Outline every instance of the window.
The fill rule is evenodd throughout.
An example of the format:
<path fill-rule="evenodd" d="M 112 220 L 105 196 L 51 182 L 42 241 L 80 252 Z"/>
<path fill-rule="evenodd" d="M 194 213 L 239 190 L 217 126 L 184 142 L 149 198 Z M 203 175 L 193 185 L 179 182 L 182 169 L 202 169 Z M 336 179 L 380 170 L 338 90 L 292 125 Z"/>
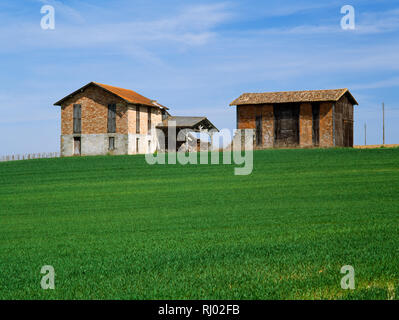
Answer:
<path fill-rule="evenodd" d="M 79 104 L 75 104 L 73 110 L 73 132 L 76 133 L 81 133 L 81 105 Z"/>
<path fill-rule="evenodd" d="M 109 150 L 114 150 L 115 148 L 115 137 L 109 137 Z"/>
<path fill-rule="evenodd" d="M 81 138 L 79 137 L 74 137 L 74 155 L 80 155 L 81 153 Z"/>
<path fill-rule="evenodd" d="M 167 119 L 168 116 L 166 110 L 164 109 L 163 108 L 161 112 L 162 116 L 162 121 L 166 119 Z"/>
<path fill-rule="evenodd" d="M 151 140 L 149 140 L 148 143 L 148 149 L 147 153 L 151 153 Z"/>
<path fill-rule="evenodd" d="M 139 153 L 139 138 L 136 138 L 136 153 Z"/>
<path fill-rule="evenodd" d="M 136 133 L 140 133 L 140 108 L 138 105 L 136 108 Z"/>
<path fill-rule="evenodd" d="M 148 133 L 151 129 L 151 116 L 152 112 L 151 111 L 151 107 L 148 107 Z"/>
<path fill-rule="evenodd" d="M 116 105 L 114 104 L 109 104 L 108 107 L 108 133 L 115 133 L 116 131 Z"/>
<path fill-rule="evenodd" d="M 256 116 L 256 145 L 259 146 L 262 144 L 262 116 Z"/>

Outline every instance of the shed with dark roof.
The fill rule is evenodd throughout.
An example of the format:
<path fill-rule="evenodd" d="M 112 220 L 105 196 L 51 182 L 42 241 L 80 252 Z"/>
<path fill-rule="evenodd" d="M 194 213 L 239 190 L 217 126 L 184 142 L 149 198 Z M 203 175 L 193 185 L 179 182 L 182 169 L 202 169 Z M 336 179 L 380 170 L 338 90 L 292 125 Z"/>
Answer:
<path fill-rule="evenodd" d="M 170 148 L 171 146 L 168 145 L 170 131 L 169 129 L 175 130 L 176 138 L 176 150 L 180 150 L 182 145 L 188 143 L 187 139 L 188 140 L 194 141 L 195 148 L 197 148 L 198 142 L 199 140 L 194 137 L 191 133 L 194 132 L 207 132 L 211 135 L 215 132 L 220 131 L 205 117 L 200 117 L 178 116 L 169 116 L 156 126 L 157 128 L 162 130 L 164 134 L 165 138 L 165 150 Z M 184 139 L 178 134 L 183 133 Z"/>

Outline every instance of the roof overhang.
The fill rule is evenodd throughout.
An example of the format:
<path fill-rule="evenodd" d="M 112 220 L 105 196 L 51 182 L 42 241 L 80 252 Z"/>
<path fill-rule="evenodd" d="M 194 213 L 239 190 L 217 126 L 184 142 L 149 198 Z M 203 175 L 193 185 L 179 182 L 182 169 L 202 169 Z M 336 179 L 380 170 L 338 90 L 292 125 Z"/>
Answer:
<path fill-rule="evenodd" d="M 328 102 L 338 102 L 345 94 L 354 106 L 359 104 L 347 88 L 344 89 L 315 90 L 303 91 L 270 92 L 256 93 L 245 93 L 230 103 L 230 106 L 246 105 L 267 104 L 299 103 Z"/>
<path fill-rule="evenodd" d="M 163 130 L 167 129 L 174 123 L 173 127 L 180 130 L 184 129 L 188 129 L 193 132 L 200 132 L 204 130 L 213 130 L 220 131 L 205 117 L 187 117 L 171 116 L 164 120 L 158 125 L 156 127 Z"/>

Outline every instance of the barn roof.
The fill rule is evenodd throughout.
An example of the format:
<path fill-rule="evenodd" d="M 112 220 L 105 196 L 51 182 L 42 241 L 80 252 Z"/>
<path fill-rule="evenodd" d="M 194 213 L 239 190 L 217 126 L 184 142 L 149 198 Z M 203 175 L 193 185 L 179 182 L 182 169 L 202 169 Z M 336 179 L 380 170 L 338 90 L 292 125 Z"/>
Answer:
<path fill-rule="evenodd" d="M 348 89 L 331 89 L 329 90 L 320 90 L 298 91 L 276 92 L 252 93 L 245 93 L 231 103 L 230 106 L 242 105 L 251 104 L 269 104 L 284 103 L 307 102 L 325 102 L 330 101 L 337 102 L 340 98 L 346 94 L 350 100 L 354 105 L 359 105 Z"/>
<path fill-rule="evenodd" d="M 219 130 L 205 117 L 196 117 L 176 116 L 170 116 L 164 120 L 156 127 L 161 128 L 167 128 L 169 125 L 169 121 L 173 121 L 176 122 L 176 127 L 179 128 L 197 129 L 201 126 L 206 129 L 214 129 Z"/>
<path fill-rule="evenodd" d="M 54 105 L 61 106 L 67 99 L 84 90 L 88 87 L 93 85 L 101 88 L 108 92 L 109 92 L 115 95 L 129 103 L 142 105 L 146 106 L 155 107 L 166 109 L 168 108 L 158 103 L 157 101 L 147 98 L 132 90 L 128 89 L 121 88 L 95 82 L 91 82 L 86 85 L 70 94 L 54 104 Z"/>

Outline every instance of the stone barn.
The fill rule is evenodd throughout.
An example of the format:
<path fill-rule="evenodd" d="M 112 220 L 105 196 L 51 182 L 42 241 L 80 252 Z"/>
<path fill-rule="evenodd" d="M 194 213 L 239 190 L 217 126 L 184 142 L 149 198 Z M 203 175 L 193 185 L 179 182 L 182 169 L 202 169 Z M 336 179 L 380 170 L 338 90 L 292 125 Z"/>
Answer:
<path fill-rule="evenodd" d="M 210 123 L 205 117 L 171 117 L 167 108 L 156 101 L 145 97 L 134 91 L 94 82 L 89 83 L 54 104 L 61 107 L 61 156 L 119 154 L 139 154 L 152 153 L 159 149 L 160 144 L 156 130 L 157 126 L 167 126 L 167 119 L 180 123 L 182 119 L 191 119 L 189 128 L 195 130 Z"/>
<path fill-rule="evenodd" d="M 334 89 L 332 90 L 294 91 L 286 92 L 245 93 L 231 103 L 230 106 L 236 106 L 237 129 L 254 129 L 255 133 L 254 144 L 255 149 L 290 147 L 353 147 L 354 105 L 359 105 L 348 89 Z"/>

